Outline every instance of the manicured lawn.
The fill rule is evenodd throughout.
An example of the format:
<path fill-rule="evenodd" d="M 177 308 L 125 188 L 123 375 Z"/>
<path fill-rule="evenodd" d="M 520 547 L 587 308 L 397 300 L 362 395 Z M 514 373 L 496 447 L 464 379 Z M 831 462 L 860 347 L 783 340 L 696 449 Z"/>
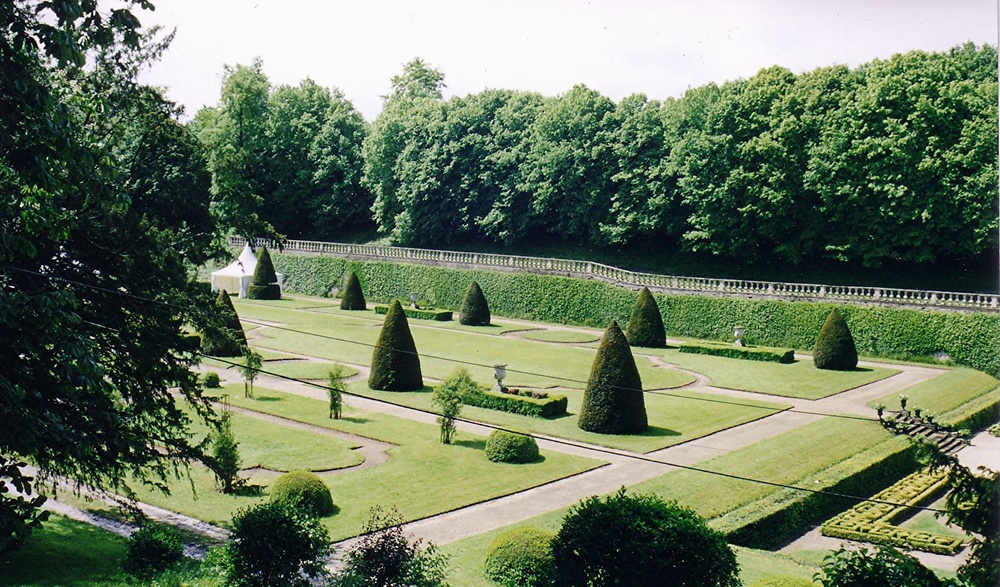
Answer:
<path fill-rule="evenodd" d="M 439 380 L 448 376 L 460 364 L 465 364 L 475 379 L 488 385 L 493 383 L 493 364 L 500 362 L 508 364 L 507 386 L 538 388 L 565 387 L 584 388 L 597 350 L 486 334 L 468 329 L 448 329 L 418 320 L 408 320 L 421 360 L 421 368 L 425 377 Z M 323 314 L 298 310 L 279 305 L 240 302 L 235 304 L 243 319 L 283 323 L 291 330 L 267 328 L 258 330 L 260 337 L 253 340 L 254 347 L 364 365 L 370 364 L 373 346 L 381 328 L 381 322 L 336 314 Z M 657 389 L 679 387 L 695 381 L 692 376 L 676 370 L 656 366 L 650 360 L 639 357 L 637 362 L 645 389 Z"/>
<path fill-rule="evenodd" d="M 118 535 L 66 517 L 53 514 L 41 529 L 36 529 L 22 549 L 0 557 L 0 584 L 27 587 L 108 587 L 128 584 L 127 578 L 121 570 L 126 550 L 126 540 Z"/>
<path fill-rule="evenodd" d="M 522 333 L 523 338 L 540 341 L 563 343 L 589 343 L 599 341 L 601 336 L 598 332 L 587 332 L 571 330 L 533 330 Z"/>
<path fill-rule="evenodd" d="M 681 353 L 675 349 L 660 350 L 642 349 L 650 354 L 656 354 L 666 361 L 679 367 L 707 375 L 711 380 L 712 385 L 725 388 L 803 399 L 818 399 L 858 387 L 897 374 L 899 370 L 883 367 L 864 367 L 847 372 L 816 369 L 810 360 L 799 360 L 792 364 L 737 359 L 686 353 Z"/>
<path fill-rule="evenodd" d="M 878 423 L 834 418 L 827 418 L 698 464 L 700 469 L 777 483 L 810 486 L 824 470 L 876 444 L 892 437 Z M 632 487 L 637 492 L 654 493 L 668 499 L 675 499 L 682 505 L 690 507 L 706 518 L 713 518 L 779 490 L 773 486 L 689 470 L 676 470 Z"/>
<path fill-rule="evenodd" d="M 908 409 L 918 407 L 935 414 L 941 414 L 988 393 L 997 388 L 1000 383 L 994 378 L 982 372 L 965 368 L 957 368 L 945 372 L 929 380 L 906 389 L 905 393 L 908 397 Z M 900 406 L 899 393 L 888 395 L 868 404 L 872 406 L 881 403 L 891 410 L 898 410 Z"/>
<path fill-rule="evenodd" d="M 343 420 L 329 420 L 325 402 L 257 387 L 257 399 L 248 399 L 234 392 L 230 402 L 235 406 L 249 407 L 317 425 L 381 440 L 399 445 L 388 450 L 390 461 L 372 468 L 319 474 L 329 486 L 340 512 L 324 520 L 334 541 L 359 534 L 372 506 L 396 507 L 405 520 L 413 520 L 522 490 L 600 466 L 598 461 L 543 451 L 544 460 L 526 465 L 507 465 L 488 462 L 482 453 L 486 438 L 460 433 L 456 444 L 448 446 L 439 443 L 437 427 L 378 413 L 345 407 Z M 139 489 L 140 500 L 225 526 L 237 509 L 268 498 L 264 496 L 227 496 L 215 491 L 212 475 L 200 466 L 191 468 L 196 495 L 192 495 L 187 479 L 174 482 L 170 497 Z M 278 474 L 258 474 L 251 477 L 251 483 L 268 486 Z M 320 450 L 312 449 L 317 461 L 325 457 Z M 305 444 L 306 450 L 317 445 L 311 441 Z M 233 391 L 241 391 L 242 386 L 232 386 Z M 237 432 L 237 441 L 247 442 Z M 313 438 L 326 438 L 310 432 Z"/>
<path fill-rule="evenodd" d="M 650 428 L 642 435 L 605 435 L 582 431 L 577 424 L 577 418 L 582 402 L 583 390 L 562 389 L 554 392 L 568 396 L 568 415 L 551 420 L 518 415 L 489 409 L 463 406 L 461 416 L 468 419 L 532 433 L 538 433 L 593 444 L 644 453 L 694 439 L 720 430 L 765 417 L 788 407 L 774 403 L 740 400 L 739 404 L 708 401 L 718 399 L 710 394 L 687 390 L 667 393 L 646 393 L 644 398 Z M 434 410 L 428 388 L 419 392 L 383 392 L 370 390 L 365 383 L 359 382 L 350 386 L 352 393 L 425 410 Z"/>
<path fill-rule="evenodd" d="M 329 373 L 335 364 L 328 361 L 321 362 L 310 360 L 283 360 L 281 361 L 266 361 L 262 367 L 265 371 L 289 378 L 327 381 Z M 344 365 L 345 378 L 358 374 L 358 370 Z"/>

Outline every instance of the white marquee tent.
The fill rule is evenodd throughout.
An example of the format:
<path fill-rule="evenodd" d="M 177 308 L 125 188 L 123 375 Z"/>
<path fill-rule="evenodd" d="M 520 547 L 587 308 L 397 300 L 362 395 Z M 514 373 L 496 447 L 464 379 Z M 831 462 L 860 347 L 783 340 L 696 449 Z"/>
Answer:
<path fill-rule="evenodd" d="M 211 288 L 213 292 L 224 289 L 230 293 L 238 293 L 238 298 L 245 298 L 255 270 L 257 259 L 249 245 L 246 245 L 236 260 L 227 266 L 211 274 Z M 283 285 L 283 274 L 276 273 L 279 287 Z"/>

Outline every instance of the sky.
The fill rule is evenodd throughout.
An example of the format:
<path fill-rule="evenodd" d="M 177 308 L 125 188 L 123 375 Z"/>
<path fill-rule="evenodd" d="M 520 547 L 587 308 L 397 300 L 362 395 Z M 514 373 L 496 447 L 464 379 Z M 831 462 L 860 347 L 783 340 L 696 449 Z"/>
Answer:
<path fill-rule="evenodd" d="M 339 88 L 369 122 L 379 114 L 392 77 L 401 73 L 403 64 L 418 56 L 445 74 L 445 98 L 477 93 L 488 88 L 535 91 L 554 97 L 581 83 L 616 101 L 638 92 L 654 100 L 682 96 L 686 89 L 750 76 L 766 66 L 781 65 L 798 74 L 823 66 L 846 64 L 851 67 L 911 50 L 942 51 L 966 42 L 998 44 L 998 0 L 517 0 L 154 0 L 155 12 L 138 11 L 143 26 L 160 25 L 177 33 L 169 51 L 140 79 L 147 83 L 166 87 L 169 98 L 185 107 L 187 118 L 203 107 L 217 105 L 225 65 L 248 64 L 258 56 L 272 85 L 296 85 L 307 76 L 322 86 Z"/>

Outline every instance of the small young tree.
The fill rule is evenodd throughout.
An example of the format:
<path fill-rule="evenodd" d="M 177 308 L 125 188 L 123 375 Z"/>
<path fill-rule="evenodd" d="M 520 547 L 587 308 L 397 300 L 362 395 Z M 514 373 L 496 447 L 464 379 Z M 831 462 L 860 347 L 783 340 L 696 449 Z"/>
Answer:
<path fill-rule="evenodd" d="M 938 587 L 943 583 L 918 560 L 891 547 L 876 547 L 874 552 L 862 547 L 856 550 L 841 548 L 826 556 L 821 566 L 821 572 L 816 574 L 814 579 L 824 587 Z"/>
<path fill-rule="evenodd" d="M 262 247 L 258 255 L 257 262 L 252 279 L 251 284 L 248 289 L 247 297 L 251 299 L 266 300 L 276 300 L 280 299 L 281 295 L 280 287 L 277 282 L 277 276 L 269 253 L 266 247 Z"/>
<path fill-rule="evenodd" d="M 666 336 L 662 317 L 656 302 L 648 288 L 643 286 L 636 300 L 626 327 L 626 337 L 630 346 L 660 348 L 666 348 Z"/>
<path fill-rule="evenodd" d="M 335 364 L 328 373 L 328 381 L 329 419 L 340 419 L 342 414 L 343 399 L 342 394 L 347 391 L 345 379 L 347 376 L 348 371 L 346 367 L 340 364 Z"/>
<path fill-rule="evenodd" d="M 238 512 L 233 519 L 233 534 L 226 547 L 230 566 L 226 583 L 238 587 L 306 587 L 312 584 L 312 580 L 327 576 L 326 562 L 331 552 L 329 535 L 318 519 L 300 510 L 279 504 L 265 502 Z"/>
<path fill-rule="evenodd" d="M 261 355 L 248 347 L 243 354 L 244 362 L 238 368 L 245 381 L 245 397 L 250 398 L 254 398 L 254 390 L 253 388 L 254 382 L 263 364 L 263 359 Z"/>
<path fill-rule="evenodd" d="M 641 380 L 628 343 L 616 321 L 612 320 L 602 338 L 585 391 L 577 425 L 583 430 L 606 434 L 638 434 L 644 432 L 648 425 Z"/>
<path fill-rule="evenodd" d="M 349 271 L 344 289 L 341 298 L 340 308 L 344 310 L 358 311 L 367 309 L 366 301 L 361 286 L 359 279 L 354 271 Z"/>
<path fill-rule="evenodd" d="M 212 468 L 221 491 L 225 494 L 233 493 L 240 485 L 238 476 L 241 466 L 238 444 L 232 431 L 231 418 L 231 413 L 228 402 L 228 396 L 224 396 L 224 403 L 217 426 L 211 435 L 212 445 L 212 454 L 214 461 Z"/>
<path fill-rule="evenodd" d="M 446 587 L 447 557 L 439 552 L 433 542 L 424 546 L 421 541 L 411 542 L 404 534 L 401 526 L 402 518 L 395 509 L 385 511 L 376 506 L 372 510 L 359 541 L 343 557 L 343 570 L 336 574 L 332 583 L 336 587 Z"/>
<path fill-rule="evenodd" d="M 592 587 L 662 585 L 666 584 L 693 587 L 737 587 L 741 584 L 736 556 L 722 534 L 708 527 L 704 520 L 691 510 L 663 500 L 655 495 L 627 495 L 623 488 L 618 493 L 603 500 L 595 496 L 581 502 L 569 512 L 552 543 L 552 551 L 556 566 L 555 585 L 569 587 L 584 585 Z"/>
<path fill-rule="evenodd" d="M 440 426 L 440 439 L 443 444 L 451 444 L 456 430 L 455 420 L 459 415 L 464 397 L 469 394 L 475 392 L 479 386 L 473 379 L 466 368 L 461 367 L 456 370 L 437 387 L 435 388 L 431 402 L 440 409 L 441 415 L 436 419 Z"/>
<path fill-rule="evenodd" d="M 393 391 L 415 391 L 424 388 L 419 358 L 405 314 L 399 300 L 394 300 L 388 311 L 373 353 L 369 382 L 369 387 L 374 390 Z"/>
<path fill-rule="evenodd" d="M 227 291 L 222 289 L 216 298 L 214 308 L 222 325 L 206 327 L 203 333 L 202 342 L 202 350 L 204 354 L 221 357 L 232 357 L 241 356 L 247 345 L 247 341 L 240 320 Z"/>
<path fill-rule="evenodd" d="M 466 290 L 460 310 L 460 323 L 464 325 L 484 326 L 490 324 L 491 320 L 491 315 L 488 303 L 478 283 L 474 280 Z"/>
<path fill-rule="evenodd" d="M 856 368 L 858 361 L 858 356 L 854 340 L 845 320 L 838 310 L 834 308 L 824 323 L 817 337 L 813 351 L 813 358 L 815 367 L 820 369 L 837 370 L 850 370 Z"/>

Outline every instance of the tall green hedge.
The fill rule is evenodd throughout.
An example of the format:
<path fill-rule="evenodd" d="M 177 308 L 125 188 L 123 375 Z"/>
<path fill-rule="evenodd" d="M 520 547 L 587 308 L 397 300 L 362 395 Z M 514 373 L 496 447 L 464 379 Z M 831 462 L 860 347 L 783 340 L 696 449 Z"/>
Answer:
<path fill-rule="evenodd" d="M 901 309 L 888 307 L 822 303 L 771 301 L 703 296 L 654 294 L 669 335 L 731 342 L 734 324 L 745 326 L 748 344 L 811 350 L 818 333 L 831 310 L 837 306 L 850 325 L 859 355 L 914 360 L 928 359 L 936 352 L 945 352 L 956 362 L 996 376 L 1000 375 L 1000 357 L 995 348 L 1000 336 L 1000 314 Z M 635 298 L 634 291 L 597 281 L 523 273 L 455 269 L 378 261 L 352 261 L 331 257 L 277 252 L 272 259 L 286 277 L 289 291 L 321 296 L 340 283 L 344 270 L 355 270 L 365 284 L 370 299 L 383 302 L 417 291 L 434 306 L 458 309 L 468 283 L 473 280 L 490 293 L 490 304 L 493 315 L 577 325 L 597 326 L 628 318 Z"/>

